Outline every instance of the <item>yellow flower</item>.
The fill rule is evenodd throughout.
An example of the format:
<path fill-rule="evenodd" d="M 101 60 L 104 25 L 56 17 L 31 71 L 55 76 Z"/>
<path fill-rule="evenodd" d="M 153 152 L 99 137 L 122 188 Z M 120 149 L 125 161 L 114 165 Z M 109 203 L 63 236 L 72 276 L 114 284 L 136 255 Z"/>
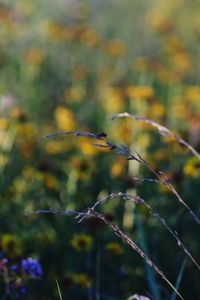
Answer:
<path fill-rule="evenodd" d="M 93 141 L 89 138 L 85 137 L 81 137 L 79 138 L 78 138 L 76 143 L 77 147 L 84 155 L 88 156 L 92 156 L 98 153 L 98 148 L 93 145 Z"/>
<path fill-rule="evenodd" d="M 103 100 L 102 102 L 105 108 L 106 112 L 111 113 L 117 113 L 123 111 L 124 107 L 124 101 L 123 92 L 118 88 L 108 88 L 103 91 L 102 100 Z"/>
<path fill-rule="evenodd" d="M 54 22 L 48 22 L 47 25 L 47 34 L 49 38 L 55 42 L 70 42 L 73 38 L 76 31 L 74 28 L 64 26 Z"/>
<path fill-rule="evenodd" d="M 172 28 L 172 24 L 170 20 L 164 17 L 160 16 L 159 12 L 153 11 L 152 11 L 147 14 L 147 21 L 154 29 L 160 33 L 166 34 L 167 33 L 171 32 Z"/>
<path fill-rule="evenodd" d="M 72 111 L 63 106 L 58 106 L 55 111 L 55 117 L 56 123 L 59 129 L 62 130 L 71 131 L 75 130 L 76 126 L 76 121 L 74 115 Z"/>
<path fill-rule="evenodd" d="M 125 54 L 126 48 L 126 47 L 123 41 L 119 40 L 115 39 L 117 40 L 113 40 L 109 42 L 108 42 L 105 48 L 106 52 L 110 54 L 110 55 L 115 57 L 119 57 Z"/>
<path fill-rule="evenodd" d="M 25 177 L 30 179 L 31 177 L 32 179 L 35 173 L 35 169 L 31 167 L 26 167 L 23 171 L 24 178 Z"/>
<path fill-rule="evenodd" d="M 75 80 L 81 80 L 85 79 L 86 76 L 88 72 L 86 67 L 83 65 L 79 65 L 75 67 L 73 71 L 73 76 Z"/>
<path fill-rule="evenodd" d="M 190 101 L 199 105 L 200 103 L 200 87 L 198 86 L 191 86 L 187 88 L 186 92 L 186 96 L 188 99 Z"/>
<path fill-rule="evenodd" d="M 33 14 L 34 12 L 35 7 L 34 6 L 35 3 L 34 2 L 24 1 L 18 1 L 18 3 L 16 3 L 17 12 L 18 11 L 20 11 L 20 15 L 21 14 L 25 16 L 29 16 Z"/>
<path fill-rule="evenodd" d="M 8 129 L 9 125 L 9 123 L 8 119 L 5 118 L 1 118 L 0 121 L 0 130 L 3 131 L 7 129 Z"/>
<path fill-rule="evenodd" d="M 71 244 L 74 249 L 79 252 L 85 250 L 90 250 L 92 248 L 93 242 L 92 237 L 88 235 L 84 234 L 78 234 L 76 235 L 75 235 L 71 241 Z"/>
<path fill-rule="evenodd" d="M 189 72 L 191 69 L 192 65 L 191 58 L 188 53 L 187 53 L 183 51 L 182 52 L 176 53 L 175 52 L 171 58 L 173 66 L 174 66 L 179 70 L 185 72 Z"/>
<path fill-rule="evenodd" d="M 5 234 L 1 237 L 0 244 L 2 249 L 4 253 L 5 251 L 6 256 L 11 257 L 16 257 L 20 255 L 21 251 L 21 244 L 19 239 L 15 236 L 11 234 Z"/>
<path fill-rule="evenodd" d="M 185 120 L 185 119 L 190 117 L 190 112 L 188 108 L 189 108 L 187 104 L 184 103 L 184 98 L 180 97 L 175 97 L 174 100 L 175 103 L 173 104 L 173 108 L 171 112 L 171 116 L 174 116 L 175 119 L 180 118 Z"/>
<path fill-rule="evenodd" d="M 65 101 L 69 103 L 77 103 L 81 101 L 84 97 L 86 93 L 86 90 L 84 85 L 82 85 L 78 84 L 80 85 L 75 85 L 70 88 L 70 89 L 65 92 Z"/>
<path fill-rule="evenodd" d="M 81 35 L 81 41 L 88 47 L 94 47 L 98 46 L 99 42 L 100 42 L 100 38 L 97 34 L 92 28 L 86 27 L 83 31 Z"/>
<path fill-rule="evenodd" d="M 132 123 L 130 119 L 126 119 L 122 120 L 121 118 L 117 124 L 116 122 L 115 128 L 112 133 L 113 135 L 113 137 L 122 142 L 130 143 L 133 138 L 133 121 Z"/>
<path fill-rule="evenodd" d="M 166 112 L 166 109 L 164 105 L 160 103 L 155 103 L 151 105 L 147 111 L 147 115 L 148 117 L 153 119 L 160 118 L 164 116 L 165 116 Z"/>
<path fill-rule="evenodd" d="M 32 156 L 35 148 L 37 144 L 38 134 L 37 130 L 36 130 L 35 126 L 29 123 L 22 123 L 17 125 L 17 145 L 19 149 L 22 156 L 26 159 L 30 159 Z"/>
<path fill-rule="evenodd" d="M 30 123 L 27 123 L 23 124 L 19 124 L 17 128 L 17 132 L 20 137 L 22 137 L 30 141 L 31 140 L 33 139 L 34 141 L 37 140 L 38 136 L 37 130 L 36 129 L 34 125 Z"/>
<path fill-rule="evenodd" d="M 29 186 L 27 183 L 28 182 L 24 179 L 26 178 L 21 177 L 17 177 L 14 182 L 14 186 L 15 192 L 20 193 L 18 194 L 22 194 L 24 193 L 28 190 Z"/>
<path fill-rule="evenodd" d="M 91 288 L 92 283 L 90 278 L 87 275 L 83 274 L 75 274 L 73 275 L 72 276 L 73 282 L 78 285 L 82 287 L 83 288 Z"/>
<path fill-rule="evenodd" d="M 40 65 L 43 61 L 44 57 L 43 53 L 40 49 L 34 48 L 32 48 L 28 50 L 25 54 L 25 58 L 26 62 L 30 63 L 28 64 L 36 65 Z"/>
<path fill-rule="evenodd" d="M 114 162 L 111 168 L 111 173 L 113 177 L 122 177 L 124 175 L 125 169 L 125 162 L 126 162 L 124 158 L 120 157 L 118 157 Z"/>
<path fill-rule="evenodd" d="M 163 141 L 164 142 L 168 144 L 173 144 L 175 141 L 175 137 L 172 135 L 165 135 L 167 136 L 162 136 L 161 138 Z"/>
<path fill-rule="evenodd" d="M 158 162 L 158 161 L 161 162 L 169 162 L 169 161 L 171 157 L 169 152 L 167 148 L 163 149 L 159 149 L 153 152 L 153 153 L 149 158 L 148 160 L 154 160 Z"/>
<path fill-rule="evenodd" d="M 193 177 L 195 178 L 200 176 L 200 164 L 199 160 L 195 157 L 191 157 L 193 158 L 190 158 L 184 167 L 183 171 L 185 175 L 190 176 L 188 177 Z"/>
<path fill-rule="evenodd" d="M 90 180 L 95 168 L 95 164 L 93 160 L 85 158 L 81 158 L 76 156 L 72 156 L 70 160 L 70 166 L 74 167 L 73 168 L 73 172 L 70 174 L 73 174 L 74 178 L 76 178 L 76 180 L 84 181 L 88 181 Z"/>
<path fill-rule="evenodd" d="M 122 247 L 117 243 L 113 243 L 115 242 L 111 243 L 110 243 L 106 245 L 106 249 L 112 253 L 113 254 L 118 255 L 122 255 L 124 251 Z"/>
<path fill-rule="evenodd" d="M 128 97 L 132 98 L 136 100 L 147 100 L 151 99 L 154 95 L 154 91 L 153 91 L 152 87 L 148 86 L 128 86 L 126 90 Z"/>
<path fill-rule="evenodd" d="M 9 114 L 11 117 L 11 118 L 20 122 L 25 122 L 27 118 L 26 113 L 24 111 L 17 107 L 14 107 L 9 113 Z"/>
<path fill-rule="evenodd" d="M 58 185 L 58 181 L 55 176 L 49 173 L 44 173 L 43 178 L 43 182 L 46 188 L 47 187 L 49 189 L 57 189 L 59 184 Z"/>
<path fill-rule="evenodd" d="M 158 186 L 160 192 L 164 194 L 169 194 L 172 192 L 165 186 L 167 185 L 160 184 L 159 187 Z"/>
<path fill-rule="evenodd" d="M 65 142 L 67 141 L 60 141 L 50 140 L 46 142 L 45 147 L 47 153 L 51 155 L 53 155 L 65 152 L 69 149 L 69 145 Z"/>

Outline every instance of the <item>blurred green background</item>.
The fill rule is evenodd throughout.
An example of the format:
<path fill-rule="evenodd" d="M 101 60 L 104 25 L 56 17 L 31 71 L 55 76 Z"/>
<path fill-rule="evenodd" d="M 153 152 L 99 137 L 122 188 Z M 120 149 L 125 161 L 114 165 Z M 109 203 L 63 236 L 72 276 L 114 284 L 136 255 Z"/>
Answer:
<path fill-rule="evenodd" d="M 60 0 L 54 1 L 40 0 L 0 0 L 0 223 L 0 256 L 8 258 L 11 265 L 23 258 L 31 256 L 40 260 L 44 274 L 42 279 L 27 283 L 28 291 L 23 299 L 59 299 L 55 278 L 59 281 L 63 299 L 125 299 L 136 293 L 157 299 L 170 299 L 172 293 L 160 278 L 147 268 L 143 260 L 96 219 L 89 219 L 80 224 L 72 217 L 48 215 L 25 215 L 39 209 L 71 209 L 84 211 L 97 200 L 112 192 L 127 192 L 140 195 L 160 214 L 179 235 L 197 259 L 199 255 L 199 238 L 197 225 L 164 186 L 148 183 L 136 185 L 132 178 L 137 177 L 153 178 L 152 174 L 136 162 L 129 161 L 115 153 L 94 147 L 92 139 L 80 137 L 56 137 L 39 144 L 39 138 L 58 131 L 89 131 L 95 133 L 105 131 L 110 141 L 138 150 L 154 169 L 165 172 L 188 205 L 200 216 L 199 196 L 200 163 L 186 148 L 170 138 L 159 136 L 157 132 L 146 124 L 128 119 L 109 120 L 113 114 L 125 111 L 154 120 L 166 126 L 193 145 L 196 150 L 200 152 L 200 23 L 199 0 L 172 0 L 168 1 L 148 0 L 94 0 Z M 174 284 L 178 277 L 185 255 L 166 231 L 148 212 L 143 206 L 136 207 L 122 200 L 112 200 L 100 208 L 111 221 L 117 224 L 136 242 L 141 246 Z M 188 260 L 181 278 L 180 291 L 186 299 L 199 299 L 200 291 L 198 269 Z M 3 276 L 1 276 L 0 294 L 2 299 L 5 293 Z M 8 299 L 18 299 L 11 294 Z"/>

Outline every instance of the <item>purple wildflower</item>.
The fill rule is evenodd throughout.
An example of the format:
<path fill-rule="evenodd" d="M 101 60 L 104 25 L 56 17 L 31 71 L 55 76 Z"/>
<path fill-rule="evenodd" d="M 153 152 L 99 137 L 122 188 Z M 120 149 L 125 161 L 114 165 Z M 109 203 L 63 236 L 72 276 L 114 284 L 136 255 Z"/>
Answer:
<path fill-rule="evenodd" d="M 43 274 L 41 265 L 40 264 L 36 259 L 29 258 L 27 259 L 23 259 L 21 263 L 22 271 L 27 275 L 28 275 L 33 278 L 40 277 L 42 277 Z"/>

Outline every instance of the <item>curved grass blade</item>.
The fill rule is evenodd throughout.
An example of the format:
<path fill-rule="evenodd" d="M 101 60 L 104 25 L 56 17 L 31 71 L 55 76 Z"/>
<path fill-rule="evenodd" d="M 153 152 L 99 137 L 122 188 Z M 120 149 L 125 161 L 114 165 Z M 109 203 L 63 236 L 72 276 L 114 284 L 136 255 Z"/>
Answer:
<path fill-rule="evenodd" d="M 144 122 L 151 125 L 151 126 L 156 128 L 161 136 L 168 136 L 172 137 L 178 142 L 188 148 L 189 152 L 190 150 L 200 161 L 200 155 L 190 144 L 174 133 L 166 127 L 150 119 L 132 114 L 125 112 L 124 113 L 120 113 L 115 115 L 111 118 L 113 120 L 117 118 L 130 118 L 135 119 L 135 120 Z"/>

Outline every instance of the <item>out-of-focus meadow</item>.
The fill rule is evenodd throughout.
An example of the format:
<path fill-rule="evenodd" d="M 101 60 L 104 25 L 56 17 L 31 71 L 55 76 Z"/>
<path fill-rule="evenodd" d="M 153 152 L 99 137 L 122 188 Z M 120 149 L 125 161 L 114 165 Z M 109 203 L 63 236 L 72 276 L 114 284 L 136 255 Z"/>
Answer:
<path fill-rule="evenodd" d="M 87 131 L 95 133 L 105 132 L 110 141 L 135 149 L 145 158 L 154 170 L 164 172 L 181 196 L 196 214 L 200 216 L 199 196 L 200 192 L 200 162 L 194 155 L 172 138 L 160 136 L 156 130 L 143 122 L 122 118 L 111 121 L 112 114 L 126 112 L 151 119 L 167 127 L 192 145 L 196 150 L 200 152 L 200 0 L 176 0 L 165 1 L 147 0 L 98 0 L 94 1 L 62 0 L 53 1 L 43 0 L 0 0 L 0 227 L 0 299 L 59 299 L 57 280 L 63 299 L 97 299 L 124 300 L 136 293 L 154 299 L 176 299 L 168 287 L 129 246 L 121 242 L 109 229 L 96 219 L 87 219 L 80 224 L 72 217 L 47 214 L 29 215 L 32 211 L 50 209 L 86 211 L 97 200 L 112 192 L 126 192 L 139 195 L 159 213 L 178 234 L 192 254 L 198 261 L 200 242 L 198 226 L 165 185 L 148 182 L 138 183 L 133 177 L 156 178 L 144 166 L 106 149 L 93 146 L 94 141 L 86 137 L 59 136 L 39 143 L 39 139 L 45 135 L 61 131 Z M 118 225 L 144 250 L 174 284 L 179 279 L 180 283 L 177 287 L 186 299 L 200 299 L 199 271 L 189 259 L 185 260 L 185 254 L 165 229 L 148 211 L 143 205 L 137 206 L 119 199 L 108 201 L 99 208 L 109 220 Z M 30 257 L 39 264 L 33 273 L 27 272 L 21 262 Z"/>

